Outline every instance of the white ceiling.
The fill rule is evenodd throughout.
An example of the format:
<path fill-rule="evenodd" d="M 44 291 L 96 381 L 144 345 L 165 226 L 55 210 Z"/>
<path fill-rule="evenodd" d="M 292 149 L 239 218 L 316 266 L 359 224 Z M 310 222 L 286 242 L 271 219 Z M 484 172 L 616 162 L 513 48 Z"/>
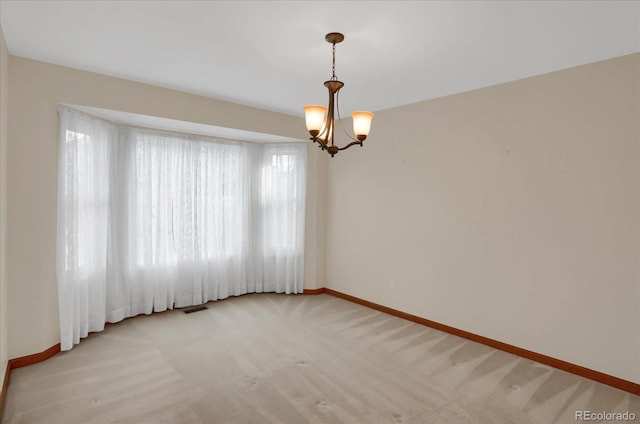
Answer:
<path fill-rule="evenodd" d="M 496 84 L 640 51 L 640 2 L 590 1 L 483 2 L 352 1 L 23 1 L 0 0 L 0 21 L 11 54 L 301 116 L 302 105 L 312 103 L 325 104 L 328 96 L 322 83 L 331 76 L 331 46 L 324 41 L 324 33 L 337 31 L 345 33 L 345 41 L 337 46 L 336 74 L 345 84 L 340 100 L 342 116 L 354 110 L 379 110 Z"/>

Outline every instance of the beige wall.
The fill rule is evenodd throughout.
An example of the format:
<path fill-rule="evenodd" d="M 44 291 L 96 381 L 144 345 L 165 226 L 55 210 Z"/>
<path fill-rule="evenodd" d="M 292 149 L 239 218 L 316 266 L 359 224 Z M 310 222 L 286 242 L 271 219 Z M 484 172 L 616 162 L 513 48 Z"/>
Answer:
<path fill-rule="evenodd" d="M 0 26 L 0 384 L 4 379 L 4 375 L 8 359 L 8 349 L 7 342 L 8 334 L 7 311 L 7 298 L 6 291 L 7 285 L 6 262 L 7 204 L 7 153 L 8 131 L 8 92 L 9 82 L 8 78 L 9 60 L 8 50 L 6 45 L 2 28 Z"/>
<path fill-rule="evenodd" d="M 328 155 L 317 148 L 317 144 L 309 142 L 307 150 L 308 154 L 307 163 L 307 191 L 306 216 L 305 247 L 305 289 L 313 289 L 325 287 L 325 254 L 326 196 L 327 171 L 329 159 Z"/>
<path fill-rule="evenodd" d="M 331 161 L 328 169 L 327 262 L 326 279 L 330 288 L 429 319 L 636 382 L 640 382 L 640 53 L 488 88 L 382 111 L 375 116 L 371 135 L 363 149 L 348 152 Z M 397 278 L 398 290 L 390 288 L 391 278 Z"/>
<path fill-rule="evenodd" d="M 284 136 L 305 139 L 306 133 L 303 120 L 291 116 L 133 82 L 10 56 L 10 80 L 11 96 L 9 100 L 11 119 L 9 130 L 9 181 L 8 242 L 11 247 L 7 257 L 9 264 L 8 273 L 9 323 L 9 358 L 41 352 L 59 341 L 57 293 L 55 271 L 57 153 L 57 103 L 64 103 L 81 105 Z M 308 220 L 311 224 L 306 233 L 306 246 L 313 254 L 307 255 L 305 263 L 305 287 L 313 288 L 324 285 L 324 230 L 320 225 L 325 212 L 319 205 L 316 192 L 323 194 L 326 177 L 326 160 L 310 148 L 309 159 L 313 175 L 309 179 L 308 202 Z"/>

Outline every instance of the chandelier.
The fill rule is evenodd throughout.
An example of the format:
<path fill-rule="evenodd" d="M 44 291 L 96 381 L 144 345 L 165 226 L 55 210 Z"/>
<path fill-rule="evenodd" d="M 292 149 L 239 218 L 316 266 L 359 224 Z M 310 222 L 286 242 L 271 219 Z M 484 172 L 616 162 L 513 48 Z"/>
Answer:
<path fill-rule="evenodd" d="M 334 109 L 339 121 L 341 121 L 338 102 L 339 91 L 345 84 L 338 80 L 335 73 L 335 46 L 344 40 L 344 34 L 334 32 L 326 35 L 325 40 L 332 45 L 333 56 L 332 67 L 332 76 L 329 80 L 324 82 L 324 86 L 329 90 L 329 103 L 328 108 L 318 105 L 310 105 L 304 106 L 306 125 L 311 136 L 311 140 L 318 143 L 320 148 L 327 151 L 332 157 L 339 151 L 344 150 L 354 145 L 362 145 L 369 133 L 374 113 L 365 111 L 357 111 L 352 113 L 353 127 L 355 138 L 344 132 L 353 141 L 343 147 L 339 147 L 334 144 L 334 126 L 335 128 Z"/>

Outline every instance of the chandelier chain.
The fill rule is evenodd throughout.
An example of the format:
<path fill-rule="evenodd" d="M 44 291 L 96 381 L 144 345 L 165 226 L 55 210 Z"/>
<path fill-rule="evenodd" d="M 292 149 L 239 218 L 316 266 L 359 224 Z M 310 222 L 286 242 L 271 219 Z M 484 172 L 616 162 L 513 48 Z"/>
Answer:
<path fill-rule="evenodd" d="M 337 80 L 337 78 L 335 74 L 335 50 L 336 46 L 335 43 L 332 43 L 333 48 L 332 49 L 332 75 L 331 80 Z"/>

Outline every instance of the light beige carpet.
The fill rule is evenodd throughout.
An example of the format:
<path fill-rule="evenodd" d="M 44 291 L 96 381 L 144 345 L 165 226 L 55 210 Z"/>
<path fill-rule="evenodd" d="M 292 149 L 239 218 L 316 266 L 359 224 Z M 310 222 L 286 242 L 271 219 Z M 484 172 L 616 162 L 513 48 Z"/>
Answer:
<path fill-rule="evenodd" d="M 616 389 L 330 296 L 257 294 L 208 303 L 208 310 L 191 314 L 174 311 L 126 320 L 86 339 L 69 352 L 61 353 L 42 363 L 12 371 L 2 423 L 90 424 L 99 423 L 292 423 L 452 423 L 477 424 L 576 423 L 575 410 L 616 412 L 633 411 L 640 421 L 640 398 Z"/>

